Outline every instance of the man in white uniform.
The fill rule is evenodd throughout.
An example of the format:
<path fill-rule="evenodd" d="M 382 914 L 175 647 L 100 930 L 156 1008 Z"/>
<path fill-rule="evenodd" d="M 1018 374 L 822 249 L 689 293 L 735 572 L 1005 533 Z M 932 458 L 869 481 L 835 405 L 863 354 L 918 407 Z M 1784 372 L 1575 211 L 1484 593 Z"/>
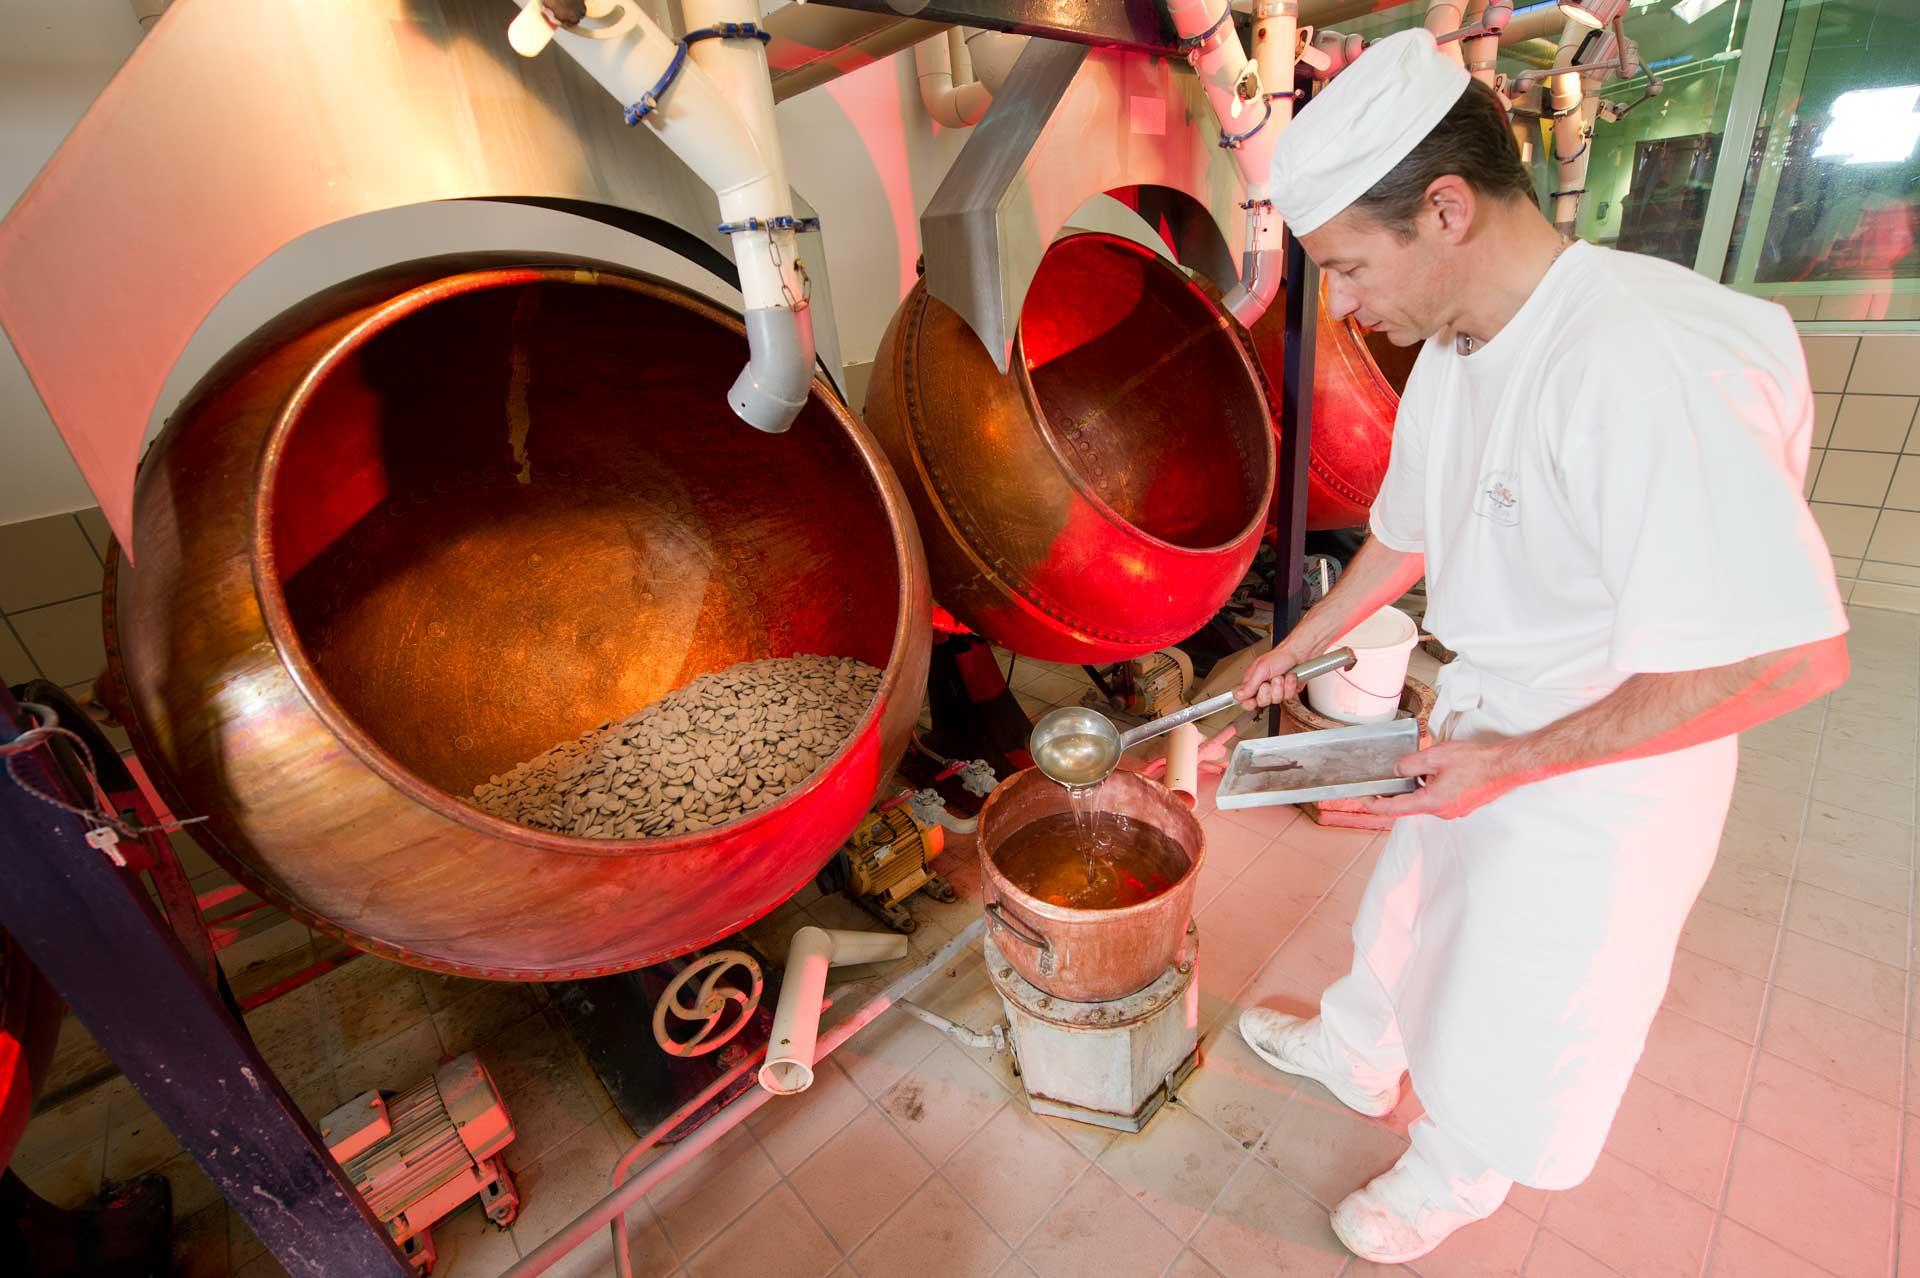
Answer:
<path fill-rule="evenodd" d="M 1389 472 L 1371 515 L 1371 537 L 1330 595 L 1246 675 L 1242 698 L 1264 706 L 1296 690 L 1285 672 L 1426 577 L 1429 629 L 1460 656 L 1441 675 L 1432 746 L 1401 763 L 1424 788 L 1375 806 L 1399 818 L 1358 911 L 1353 971 L 1326 991 L 1312 1020 L 1251 1008 L 1239 1022 L 1244 1039 L 1274 1067 L 1321 1082 L 1352 1109 L 1378 1117 L 1395 1107 L 1407 1072 L 1426 1110 L 1400 1163 L 1339 1204 L 1332 1224 L 1351 1251 L 1384 1264 L 1411 1260 L 1498 1206 L 1514 1183 L 1568 1189 L 1590 1174 L 1664 991 L 1679 933 L 1715 856 L 1736 773 L 1736 733 L 1808 702 L 1845 679 L 1847 624 L 1824 543 L 1801 496 L 1814 412 L 1801 349 L 1787 313 L 1666 262 L 1562 240 L 1539 211 L 1497 100 L 1420 30 L 1378 42 L 1299 114 L 1275 150 L 1272 191 L 1279 209 L 1328 279 L 1331 310 L 1422 348 L 1399 408 Z"/>

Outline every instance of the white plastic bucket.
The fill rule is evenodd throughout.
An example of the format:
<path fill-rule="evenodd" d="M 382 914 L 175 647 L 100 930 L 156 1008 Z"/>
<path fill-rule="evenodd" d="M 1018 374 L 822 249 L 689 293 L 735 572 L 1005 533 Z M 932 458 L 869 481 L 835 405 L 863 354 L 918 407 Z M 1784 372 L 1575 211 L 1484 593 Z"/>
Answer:
<path fill-rule="evenodd" d="M 1418 638 L 1418 627 L 1408 615 L 1391 606 L 1382 608 L 1348 632 L 1332 647 L 1351 646 L 1357 657 L 1353 668 L 1324 675 L 1305 685 L 1308 703 L 1319 713 L 1347 723 L 1374 723 L 1392 719 L 1400 708 L 1411 650 Z"/>

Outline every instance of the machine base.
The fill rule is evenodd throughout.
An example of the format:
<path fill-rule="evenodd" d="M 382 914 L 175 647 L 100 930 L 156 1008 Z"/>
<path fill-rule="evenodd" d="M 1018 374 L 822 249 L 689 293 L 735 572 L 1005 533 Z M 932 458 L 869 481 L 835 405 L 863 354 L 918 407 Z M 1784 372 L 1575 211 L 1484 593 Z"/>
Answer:
<path fill-rule="evenodd" d="M 1197 1044 L 1181 1064 L 1152 1094 L 1139 1110 L 1130 1115 L 1120 1115 L 1053 1100 L 1027 1092 L 1027 1103 L 1031 1112 L 1041 1115 L 1057 1117 L 1128 1133 L 1137 1133 L 1143 1130 L 1162 1105 L 1177 1098 L 1178 1091 L 1199 1064 Z"/>
<path fill-rule="evenodd" d="M 1146 988 L 1124 998 L 1102 1002 L 1076 1002 L 1055 997 L 1028 982 L 1008 964 L 990 934 L 982 940 L 989 979 L 1000 996 L 1010 1025 L 1016 1062 L 1032 1111 L 1123 1131 L 1139 1132 L 1196 1067 L 1198 1033 L 1197 930 L 1191 923 L 1174 963 Z"/>

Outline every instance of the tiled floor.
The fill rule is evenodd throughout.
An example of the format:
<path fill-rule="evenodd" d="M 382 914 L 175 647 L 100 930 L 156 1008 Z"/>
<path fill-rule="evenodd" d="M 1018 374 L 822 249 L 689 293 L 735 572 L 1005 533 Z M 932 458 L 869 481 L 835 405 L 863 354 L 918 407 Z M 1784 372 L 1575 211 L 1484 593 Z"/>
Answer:
<path fill-rule="evenodd" d="M 1131 1275 L 1509 1276 L 1920 1277 L 1920 1096 L 1912 932 L 1916 746 L 1920 743 L 1920 616 L 1855 609 L 1854 676 L 1845 689 L 1744 739 L 1741 782 L 1721 857 L 1686 930 L 1667 999 L 1598 1169 L 1584 1186 L 1557 1195 L 1519 1188 L 1501 1211 L 1414 1266 L 1391 1270 L 1349 1259 L 1326 1226 L 1327 1207 L 1399 1156 L 1417 1101 L 1378 1123 L 1354 1116 L 1313 1085 L 1294 1086 L 1249 1055 L 1231 1027 L 1236 1008 L 1259 1003 L 1302 1011 L 1351 958 L 1347 931 L 1382 836 L 1315 828 L 1288 809 L 1226 815 L 1201 802 L 1211 849 L 1199 896 L 1205 1064 L 1143 1135 L 1127 1138 L 1027 1114 L 1005 1059 L 957 1046 L 920 1022 L 892 1011 L 824 1063 L 805 1097 L 772 1103 L 630 1215 L 638 1272 L 649 1275 Z M 249 1018 L 263 1050 L 310 1113 L 366 1087 L 413 1083 L 444 1054 L 478 1046 L 506 1094 L 522 1135 L 508 1153 L 527 1205 L 511 1232 L 492 1230 L 471 1206 L 436 1230 L 444 1276 L 494 1275 L 597 1197 L 630 1132 L 532 989 L 446 981 L 361 958 Z M 158 1167 L 174 1180 L 182 1211 L 181 1273 L 263 1275 L 278 1271 L 122 1080 L 111 1080 L 36 1118 L 16 1164 L 42 1193 L 77 1200 L 107 1177 Z M 999 1013 L 976 958 L 936 974 L 914 997 L 945 1015 L 985 1028 Z M 808 892 L 753 929 L 755 941 L 776 954 L 801 923 L 870 927 L 845 903 Z M 1015 691 L 1034 710 L 1079 696 L 1078 672 L 1020 662 Z M 916 903 L 925 922 L 914 949 L 927 954 L 967 921 L 971 907 Z M 101 1062 L 79 1034 L 63 1044 L 62 1075 L 78 1079 Z M 595 1240 L 563 1272 L 610 1273 L 605 1241 Z M 946 859 L 963 891 L 978 892 L 963 846 Z M 254 985 L 310 954 L 305 948 L 245 973 Z"/>

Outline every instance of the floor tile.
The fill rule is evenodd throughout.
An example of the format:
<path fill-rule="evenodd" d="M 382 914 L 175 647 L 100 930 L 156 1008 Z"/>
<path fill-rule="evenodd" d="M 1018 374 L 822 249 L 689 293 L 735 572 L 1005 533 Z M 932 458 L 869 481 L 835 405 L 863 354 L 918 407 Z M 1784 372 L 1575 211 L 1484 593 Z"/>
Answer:
<path fill-rule="evenodd" d="M 1914 790 L 1911 784 L 1899 784 L 1853 773 L 1822 768 L 1816 775 L 1812 787 L 1812 795 L 1816 800 L 1875 817 L 1911 824 L 1914 818 Z"/>
<path fill-rule="evenodd" d="M 1920 1118 L 1909 1112 L 1902 1115 L 1903 1137 L 1901 1144 L 1902 1175 L 1901 1180 L 1901 1196 L 1909 1206 L 1920 1206 Z M 1920 1247 L 1920 1236 L 1912 1239 L 1915 1247 Z"/>
<path fill-rule="evenodd" d="M 1752 1047 L 1730 1036 L 1665 1009 L 1655 1016 L 1637 1072 L 1641 1075 L 1729 1117 L 1737 1116 Z"/>
<path fill-rule="evenodd" d="M 1809 1070 L 1763 1051 L 1759 1054 L 1743 1120 L 1748 1127 L 1889 1193 L 1893 1192 L 1901 1121 L 1899 1111 L 1893 1106 L 1838 1085 Z"/>
<path fill-rule="evenodd" d="M 938 1166 L 988 1121 L 1008 1099 L 1007 1091 L 953 1043 L 946 1041 L 876 1101 L 928 1161 Z"/>
<path fill-rule="evenodd" d="M 748 1117 L 747 1123 L 778 1170 L 788 1175 L 866 1107 L 867 1099 L 831 1058 L 816 1062 L 814 1084 L 799 1096 L 775 1098 Z"/>
<path fill-rule="evenodd" d="M 1382 1121 L 1367 1119 L 1345 1107 L 1317 1084 L 1304 1084 L 1257 1145 L 1254 1152 L 1327 1209 L 1393 1166 L 1407 1148 L 1407 1140 Z"/>
<path fill-rule="evenodd" d="M 1911 751 L 1884 749 L 1854 741 L 1832 738 L 1821 743 L 1818 766 L 1821 771 L 1858 777 L 1897 786 L 1913 787 L 1920 772 L 1916 767 L 1916 759 Z"/>
<path fill-rule="evenodd" d="M 431 1014 L 446 1054 L 455 1056 L 480 1046 L 508 1027 L 525 1019 L 537 1006 L 528 992 L 519 985 L 506 982 L 489 982 Z"/>
<path fill-rule="evenodd" d="M 1553 1196 L 1542 1225 L 1593 1256 L 1633 1278 L 1698 1278 L 1712 1219 L 1712 1210 L 1672 1187 L 1610 1155 L 1603 1153 L 1594 1171 L 1583 1184 Z"/>
<path fill-rule="evenodd" d="M 1907 909 L 1911 874 L 1909 867 L 1870 857 L 1863 854 L 1814 844 L 1804 844 L 1800 849 L 1794 872 L 1795 882 L 1813 885 L 1870 904 L 1893 910 Z"/>
<path fill-rule="evenodd" d="M 841 1265 L 841 1254 L 787 1184 L 777 1184 L 707 1246 L 687 1260 L 686 1272 L 696 1278 L 731 1278 L 751 1274 L 792 1273 L 798 1278 L 819 1278 Z"/>
<path fill-rule="evenodd" d="M 1537 1221 L 1541 1219 L 1552 1196 L 1550 1192 L 1523 1185 L 1516 1184 L 1510 1192 L 1506 1203 L 1529 1218 Z"/>
<path fill-rule="evenodd" d="M 1761 1039 L 1762 1049 L 1802 1066 L 1826 1078 L 1890 1104 L 1900 1102 L 1903 1043 L 1901 1033 L 1852 1016 L 1788 990 L 1776 989 L 1771 994 Z"/>
<path fill-rule="evenodd" d="M 991 1278 L 1011 1255 L 1008 1247 L 989 1224 L 938 1174 L 930 1179 L 851 1256 L 854 1268 L 865 1278 L 930 1278 L 934 1275 L 951 1275 L 955 1278 Z M 739 1269 L 735 1273 L 772 1273 L 776 1266 L 759 1269 Z"/>
<path fill-rule="evenodd" d="M 1637 1075 L 1630 1082 L 1607 1139 L 1607 1152 L 1705 1204 L 1717 1204 L 1724 1181 L 1734 1133 L 1734 1119 Z"/>
<path fill-rule="evenodd" d="M 1263 1278 L 1274 1274 L 1328 1278 L 1338 1273 L 1350 1256 L 1331 1231 L 1326 1209 L 1313 1202 L 1271 1168 L 1254 1158 L 1241 1165 L 1192 1241 L 1192 1249 L 1226 1278 Z"/>
<path fill-rule="evenodd" d="M 1164 1105 L 1140 1134 L 1122 1134 L 1098 1160 L 1098 1166 L 1173 1233 L 1185 1241 L 1197 1230 L 1220 1192 L 1248 1153 L 1240 1146 L 1179 1105 Z"/>
<path fill-rule="evenodd" d="M 1543 1228 L 1538 1232 L 1524 1271 L 1524 1278 L 1622 1278 L 1617 1271 L 1595 1259 L 1566 1240 Z"/>
<path fill-rule="evenodd" d="M 1708 1278 L 1825 1278 L 1828 1272 L 1794 1255 L 1757 1233 L 1734 1221 L 1723 1218 L 1718 1225 L 1709 1264 Z"/>
<path fill-rule="evenodd" d="M 97 678 L 105 668 L 105 652 L 102 628 L 100 598 L 97 594 L 9 615 L 7 619 L 17 637 L 34 658 L 45 677 L 63 687 Z"/>
<path fill-rule="evenodd" d="M 1005 1106 L 950 1159 L 942 1170 L 947 1180 L 1007 1241 L 1017 1244 L 1047 1212 L 1059 1196 L 1088 1166 L 1088 1158 L 1061 1138 L 1017 1100 Z M 1019 1168 L 1018 1176 L 1008 1176 L 1008 1168 Z"/>
<path fill-rule="evenodd" d="M 0 525 L 0 611 L 13 613 L 101 591 L 103 572 L 101 561 L 78 522 L 68 513 Z"/>
<path fill-rule="evenodd" d="M 868 1108 L 790 1175 L 790 1182 L 843 1251 L 855 1248 L 917 1189 L 933 1169 L 879 1111 Z"/>
<path fill-rule="evenodd" d="M 116 1116 L 107 1136 L 104 1164 L 104 1177 L 109 1180 L 125 1180 L 159 1167 L 181 1152 L 180 1142 L 161 1120 L 142 1102 L 127 1106 L 131 1112 Z"/>
<path fill-rule="evenodd" d="M 1322 826 L 1302 817 L 1280 833 L 1279 843 L 1337 870 L 1345 870 L 1361 855 L 1379 832 Z"/>
<path fill-rule="evenodd" d="M 1181 1090 L 1181 1103 L 1243 1147 L 1251 1150 L 1289 1102 L 1296 1090 L 1293 1080 L 1257 1057 L 1238 1035 L 1236 1013 L 1229 1015 L 1202 1043 L 1202 1062 Z"/>
<path fill-rule="evenodd" d="M 683 1256 L 691 1255 L 712 1240 L 778 1179 L 778 1174 L 747 1128 L 741 1127 L 728 1132 L 646 1196 L 673 1246 Z"/>
<path fill-rule="evenodd" d="M 1779 920 L 1761 922 L 1709 901 L 1698 901 L 1691 912 L 1680 939 L 1680 947 L 1748 974 L 1765 978 L 1770 972 L 1780 929 Z"/>
<path fill-rule="evenodd" d="M 337 1082 L 345 1095 L 352 1096 L 371 1090 L 399 1091 L 408 1088 L 433 1075 L 444 1057 L 438 1035 L 430 1019 L 422 1019 L 410 1027 L 343 1059 L 335 1069 Z M 506 1095 L 506 1086 L 490 1068 L 495 1084 Z"/>
<path fill-rule="evenodd" d="M 517 1263 L 520 1257 L 511 1232 L 492 1223 L 477 1200 L 472 1200 L 434 1224 L 431 1233 L 437 1257 L 434 1272 L 445 1278 L 496 1278 Z M 661 1267 L 658 1256 L 647 1252 L 643 1241 L 632 1248 L 637 1278 L 658 1278 L 671 1270 L 672 1264 Z"/>
<path fill-rule="evenodd" d="M 1021 1245 L 1020 1255 L 1043 1278 L 1160 1275 L 1180 1251 L 1180 1241 L 1097 1167 L 1089 1169 L 1048 1213 Z"/>
<path fill-rule="evenodd" d="M 1801 826 L 1807 801 L 1806 787 L 1778 788 L 1749 781 L 1742 781 L 1736 785 L 1732 802 L 1732 813 L 1744 824 L 1756 828 L 1797 833 Z"/>
<path fill-rule="evenodd" d="M 1909 865 L 1912 861 L 1913 832 L 1910 826 L 1818 801 L 1810 804 L 1804 835 L 1805 841 L 1858 852 L 1900 865 Z"/>
<path fill-rule="evenodd" d="M 1773 981 L 1781 988 L 1809 997 L 1845 1012 L 1895 1030 L 1902 1030 L 1905 1024 L 1906 972 L 1790 930 L 1782 939 Z"/>
<path fill-rule="evenodd" d="M 102 1149 L 108 1132 L 111 1092 L 97 1086 L 87 1090 L 43 1112 L 31 1117 L 13 1153 L 11 1165 L 17 1170 L 40 1167 L 87 1147 Z M 123 1090 L 131 1095 L 130 1085 Z"/>
<path fill-rule="evenodd" d="M 1760 1013 L 1766 988 L 1763 980 L 1683 949 L 1676 951 L 1670 982 L 1664 1005 L 1744 1042 L 1753 1042 L 1757 1038 Z"/>
<path fill-rule="evenodd" d="M 1217 811 L 1217 816 L 1227 822 L 1265 836 L 1269 841 L 1286 832 L 1297 822 L 1307 820 L 1299 807 L 1292 805 L 1274 805 L 1230 810 L 1222 809 Z"/>
<path fill-rule="evenodd" d="M 104 1136 L 99 1140 L 77 1147 L 62 1155 L 51 1158 L 31 1168 L 16 1168 L 22 1180 L 36 1193 L 58 1207 L 65 1209 L 77 1208 L 94 1197 L 102 1185 L 106 1143 Z"/>
<path fill-rule="evenodd" d="M 1736 1143 L 1725 1210 L 1727 1216 L 1804 1259 L 1814 1259 L 1843 1278 L 1864 1278 L 1885 1273 L 1891 1216 L 1889 1197 L 1757 1132 L 1744 1129 Z"/>
<path fill-rule="evenodd" d="M 1717 855 L 1720 861 L 1735 862 L 1753 869 L 1784 876 L 1791 873 L 1799 840 L 1797 821 L 1791 829 L 1769 828 L 1751 824 L 1741 818 L 1736 808 L 1727 821 Z"/>
<path fill-rule="evenodd" d="M 1509 1206 L 1504 1206 L 1491 1217 L 1459 1230 L 1431 1253 L 1417 1262 L 1419 1278 L 1509 1278 L 1519 1272 L 1539 1229 L 1536 1222 Z M 1383 1265 L 1380 1278 L 1393 1278 L 1397 1270 Z M 1358 1278 L 1363 1269 L 1349 1269 L 1346 1278 Z"/>
<path fill-rule="evenodd" d="M 1920 1278 L 1920 1209 L 1903 1205 L 1900 1216 L 1900 1245 L 1896 1278 Z"/>
<path fill-rule="evenodd" d="M 1166 1278 L 1219 1278 L 1219 1271 L 1190 1249 L 1181 1254 L 1167 1272 Z"/>
<path fill-rule="evenodd" d="M 1214 813 L 1202 822 L 1205 839 L 1205 863 L 1232 877 L 1237 876 L 1256 860 L 1275 838 L 1274 834 L 1248 828 L 1234 821 L 1229 813 Z"/>
<path fill-rule="evenodd" d="M 1789 903 L 1786 926 L 1790 930 L 1897 968 L 1906 965 L 1908 945 L 1908 909 L 1892 909 L 1872 905 L 1805 883 L 1795 890 Z"/>
<path fill-rule="evenodd" d="M 947 1040 L 939 1031 L 898 1008 L 891 1008 L 834 1052 L 834 1059 L 869 1098 L 878 1098 Z"/>
<path fill-rule="evenodd" d="M 1700 899 L 1720 905 L 1763 923 L 1776 923 L 1783 914 L 1790 880 L 1784 875 L 1763 870 L 1729 858 L 1717 860 L 1700 894 Z"/>
<path fill-rule="evenodd" d="M 1740 741 L 1738 779 L 1739 783 L 1762 785 L 1773 789 L 1806 794 L 1814 773 L 1814 753 L 1789 750 L 1776 752 L 1744 736 Z"/>

